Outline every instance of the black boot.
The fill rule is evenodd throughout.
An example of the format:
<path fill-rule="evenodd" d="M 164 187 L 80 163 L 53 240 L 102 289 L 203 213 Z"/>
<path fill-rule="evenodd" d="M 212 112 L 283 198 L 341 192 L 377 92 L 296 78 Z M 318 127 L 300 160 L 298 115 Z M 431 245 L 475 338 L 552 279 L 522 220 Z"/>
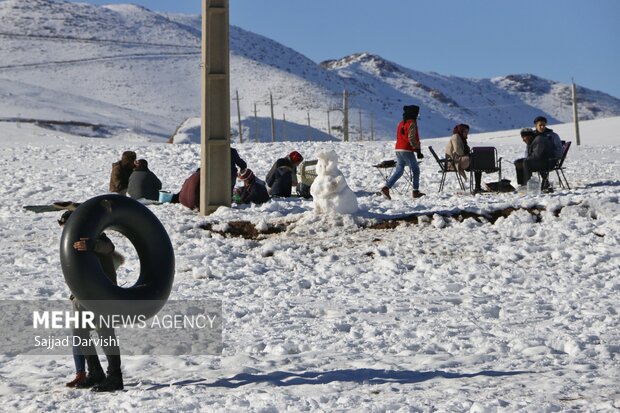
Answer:
<path fill-rule="evenodd" d="M 124 389 L 123 380 L 121 372 L 116 374 L 110 374 L 100 383 L 92 388 L 91 391 L 96 392 L 111 392 Z"/>
<path fill-rule="evenodd" d="M 87 374 L 86 378 L 75 386 L 77 388 L 90 388 L 94 386 L 99 384 L 104 381 L 106 377 L 102 369 L 100 368 L 91 371 Z"/>

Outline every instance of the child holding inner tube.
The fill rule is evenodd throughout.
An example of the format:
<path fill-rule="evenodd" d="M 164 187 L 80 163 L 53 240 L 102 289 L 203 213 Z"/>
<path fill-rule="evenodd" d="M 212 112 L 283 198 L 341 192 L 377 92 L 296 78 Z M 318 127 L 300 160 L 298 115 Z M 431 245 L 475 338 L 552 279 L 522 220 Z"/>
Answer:
<path fill-rule="evenodd" d="M 108 362 L 107 377 L 104 373 L 95 349 L 92 345 L 72 347 L 76 369 L 76 378 L 65 385 L 69 387 L 82 388 L 90 388 L 96 392 L 108 392 L 124 389 L 121 367 L 120 349 L 116 346 L 109 346 L 103 347 Z M 103 231 L 95 240 L 83 238 L 73 244 L 74 249 L 81 252 L 92 252 L 96 254 L 105 273 L 112 283 L 116 284 L 116 270 L 124 261 L 122 255 L 114 251 L 114 245 Z M 96 330 L 99 337 L 113 339 L 116 343 L 116 337 L 113 328 L 100 327 Z M 90 337 L 90 330 L 85 328 L 73 329 L 74 336 L 80 337 L 82 342 Z M 66 211 L 58 221 L 62 228 L 71 215 L 71 211 Z M 74 311 L 84 311 L 77 298 L 71 295 Z M 86 374 L 84 364 L 88 365 L 88 374 Z"/>

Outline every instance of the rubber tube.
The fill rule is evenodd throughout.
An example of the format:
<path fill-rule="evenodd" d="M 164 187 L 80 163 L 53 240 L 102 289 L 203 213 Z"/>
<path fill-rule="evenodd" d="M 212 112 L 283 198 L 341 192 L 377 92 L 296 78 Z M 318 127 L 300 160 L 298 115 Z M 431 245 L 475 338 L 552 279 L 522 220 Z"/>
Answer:
<path fill-rule="evenodd" d="M 114 194 L 108 194 L 92 198 L 82 204 L 74 211 L 64 227 L 60 244 L 60 260 L 65 281 L 73 294 L 85 308 L 99 314 L 113 314 L 152 317 L 164 306 L 169 296 L 174 279 L 174 251 L 169 237 L 163 225 L 149 209 L 139 202 L 130 198 Z M 89 252 L 81 252 L 74 249 L 73 244 L 83 238 L 95 239 L 104 231 L 109 229 L 117 231 L 129 239 L 136 250 L 140 263 L 140 273 L 135 285 L 128 287 L 121 287 L 113 284 L 106 275 L 96 254 Z"/>

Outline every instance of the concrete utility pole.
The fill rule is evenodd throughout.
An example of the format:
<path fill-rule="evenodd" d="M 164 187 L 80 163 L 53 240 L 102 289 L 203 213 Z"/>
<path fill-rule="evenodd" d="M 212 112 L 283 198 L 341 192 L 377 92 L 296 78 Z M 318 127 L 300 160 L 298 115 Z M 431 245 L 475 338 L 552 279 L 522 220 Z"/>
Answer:
<path fill-rule="evenodd" d="M 255 140 L 258 144 L 259 140 L 259 126 L 257 114 L 257 105 L 258 104 L 254 103 L 254 122 L 255 136 Z"/>
<path fill-rule="evenodd" d="M 274 114 L 273 103 L 273 99 L 271 91 L 270 92 L 270 100 L 271 120 L 272 139 L 272 143 L 276 141 L 276 134 L 275 123 Z"/>
<path fill-rule="evenodd" d="M 235 90 L 235 93 L 236 97 L 235 97 L 237 109 L 238 121 L 239 141 L 239 143 L 243 143 L 243 134 L 241 121 L 240 110 L 240 101 L 239 97 L 238 90 Z"/>
<path fill-rule="evenodd" d="M 205 215 L 215 211 L 219 206 L 231 206 L 232 190 L 230 171 L 231 156 L 230 143 L 230 90 L 229 75 L 230 71 L 229 54 L 229 0 L 202 0 L 202 33 L 201 48 L 202 52 L 201 71 L 201 144 L 200 201 L 200 214 Z"/>
<path fill-rule="evenodd" d="M 575 128 L 576 144 L 580 146 L 580 135 L 578 117 L 577 96 L 576 84 L 575 84 L 573 80 L 572 85 L 572 91 L 573 109 L 573 113 Z"/>
<path fill-rule="evenodd" d="M 349 101 L 349 95 L 348 91 L 344 88 L 343 95 L 343 141 L 348 143 L 349 139 L 349 117 L 348 119 L 349 104 L 348 99 Z"/>

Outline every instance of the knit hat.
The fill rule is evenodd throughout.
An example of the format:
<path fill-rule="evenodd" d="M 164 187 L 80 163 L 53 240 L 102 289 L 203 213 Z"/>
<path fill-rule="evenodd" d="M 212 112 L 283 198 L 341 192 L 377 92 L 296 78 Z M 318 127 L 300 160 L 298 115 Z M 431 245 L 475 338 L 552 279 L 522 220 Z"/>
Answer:
<path fill-rule="evenodd" d="M 299 152 L 295 151 L 293 151 L 288 155 L 291 162 L 295 163 L 299 163 L 303 161 L 303 157 Z"/>
<path fill-rule="evenodd" d="M 531 137 L 535 136 L 535 132 L 530 128 L 522 128 L 520 132 L 521 137 L 529 136 Z"/>
<path fill-rule="evenodd" d="M 254 174 L 252 170 L 248 168 L 245 169 L 240 171 L 237 176 L 238 176 L 239 179 L 245 181 L 250 179 L 254 177 Z"/>
<path fill-rule="evenodd" d="M 543 116 L 537 116 L 534 120 L 533 124 L 534 123 L 535 124 L 542 121 L 543 122 L 546 124 L 548 123 L 547 118 Z"/>

